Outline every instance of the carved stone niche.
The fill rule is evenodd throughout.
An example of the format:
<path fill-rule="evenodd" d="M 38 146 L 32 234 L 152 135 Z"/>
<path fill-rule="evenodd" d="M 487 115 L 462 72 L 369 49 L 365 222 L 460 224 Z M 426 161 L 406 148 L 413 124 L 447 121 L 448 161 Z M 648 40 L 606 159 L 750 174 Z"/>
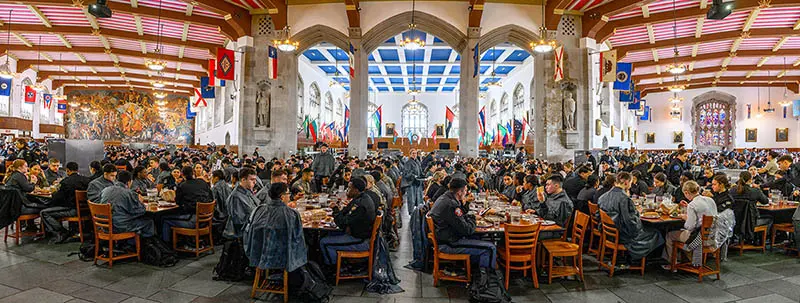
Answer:
<path fill-rule="evenodd" d="M 696 150 L 705 151 L 710 151 L 721 150 L 722 148 L 733 149 L 735 143 L 736 129 L 736 97 L 730 94 L 724 92 L 713 90 L 697 96 L 692 99 L 691 120 L 693 142 Z"/>
<path fill-rule="evenodd" d="M 578 106 L 577 101 L 577 87 L 575 83 L 566 79 L 560 83 L 559 88 L 560 88 L 559 95 L 561 107 L 561 141 L 563 146 L 568 149 L 573 149 L 578 147 L 579 143 L 579 137 L 577 129 L 577 110 Z"/>

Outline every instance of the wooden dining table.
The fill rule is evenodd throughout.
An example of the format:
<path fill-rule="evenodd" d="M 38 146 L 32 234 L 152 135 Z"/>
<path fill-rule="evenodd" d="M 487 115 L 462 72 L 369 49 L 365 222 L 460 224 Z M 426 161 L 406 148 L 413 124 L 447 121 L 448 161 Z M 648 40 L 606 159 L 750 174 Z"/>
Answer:
<path fill-rule="evenodd" d="M 772 211 L 780 211 L 793 210 L 797 209 L 798 205 L 799 204 L 780 203 L 778 204 L 773 204 L 761 206 L 757 206 L 759 210 Z"/>

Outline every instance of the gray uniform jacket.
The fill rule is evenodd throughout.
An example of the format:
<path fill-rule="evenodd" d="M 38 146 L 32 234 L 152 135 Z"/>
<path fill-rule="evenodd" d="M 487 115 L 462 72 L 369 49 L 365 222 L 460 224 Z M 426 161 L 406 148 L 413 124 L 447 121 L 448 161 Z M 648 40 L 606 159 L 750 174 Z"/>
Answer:
<path fill-rule="evenodd" d="M 335 168 L 335 159 L 330 150 L 328 152 L 317 154 L 312 163 L 311 169 L 313 170 L 315 176 L 320 177 L 328 177 L 332 175 Z"/>
<path fill-rule="evenodd" d="M 152 219 L 145 217 L 146 213 L 146 208 L 144 204 L 140 202 L 138 195 L 123 184 L 118 183 L 102 190 L 101 197 L 98 201 L 102 204 L 111 204 L 112 212 L 112 221 L 115 232 L 135 232 L 139 234 L 143 237 L 150 237 L 155 235 L 155 227 Z M 102 178 L 97 180 L 106 180 Z"/>
<path fill-rule="evenodd" d="M 110 181 L 104 178 L 105 177 L 100 177 L 90 182 L 88 186 L 87 192 L 87 196 L 88 200 L 94 203 L 98 203 L 101 199 L 101 195 L 103 190 L 108 187 L 115 185 L 115 182 Z"/>
<path fill-rule="evenodd" d="M 640 259 L 663 244 L 664 240 L 660 233 L 654 230 L 644 229 L 639 216 L 639 213 L 630 197 L 620 187 L 615 187 L 598 198 L 598 207 L 610 216 L 619 232 L 620 239 L 619 243 L 626 246 L 633 260 Z"/>
<path fill-rule="evenodd" d="M 406 187 L 414 185 L 420 185 L 421 183 L 416 179 L 424 177 L 422 169 L 418 160 L 413 158 L 409 158 L 403 165 L 402 172 L 401 187 Z"/>
<path fill-rule="evenodd" d="M 233 190 L 225 204 L 227 209 L 228 219 L 224 231 L 223 236 L 229 239 L 241 238 L 243 234 L 243 229 L 252 211 L 259 205 L 259 201 L 252 192 L 237 185 Z"/>
<path fill-rule="evenodd" d="M 217 203 L 215 207 L 214 216 L 214 221 L 220 222 L 224 222 L 227 218 L 227 210 L 226 203 L 233 189 L 224 180 L 220 180 L 213 185 L 211 189 L 213 198 Z"/>

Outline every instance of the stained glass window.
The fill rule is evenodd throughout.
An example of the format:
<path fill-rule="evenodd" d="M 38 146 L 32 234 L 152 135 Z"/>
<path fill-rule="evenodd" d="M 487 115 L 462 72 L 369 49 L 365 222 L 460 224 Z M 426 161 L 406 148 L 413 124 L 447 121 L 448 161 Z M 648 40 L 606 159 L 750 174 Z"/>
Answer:
<path fill-rule="evenodd" d="M 732 146 L 732 139 L 733 124 L 731 112 L 732 110 L 731 105 L 713 100 L 705 103 L 698 104 L 695 109 L 696 114 L 695 121 L 696 144 L 700 146 L 717 147 Z"/>

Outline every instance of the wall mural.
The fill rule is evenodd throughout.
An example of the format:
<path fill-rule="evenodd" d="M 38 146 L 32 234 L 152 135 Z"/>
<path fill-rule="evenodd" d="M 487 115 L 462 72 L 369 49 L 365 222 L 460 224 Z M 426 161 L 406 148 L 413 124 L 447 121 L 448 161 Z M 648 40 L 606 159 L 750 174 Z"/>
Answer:
<path fill-rule="evenodd" d="M 193 140 L 193 120 L 186 120 L 186 105 L 189 98 L 179 97 L 169 99 L 160 113 L 151 94 L 145 92 L 127 91 L 74 91 L 68 95 L 68 100 L 80 103 L 80 107 L 70 107 L 66 115 L 65 128 L 69 139 L 111 140 L 116 141 L 150 143 L 183 144 L 190 144 Z"/>

